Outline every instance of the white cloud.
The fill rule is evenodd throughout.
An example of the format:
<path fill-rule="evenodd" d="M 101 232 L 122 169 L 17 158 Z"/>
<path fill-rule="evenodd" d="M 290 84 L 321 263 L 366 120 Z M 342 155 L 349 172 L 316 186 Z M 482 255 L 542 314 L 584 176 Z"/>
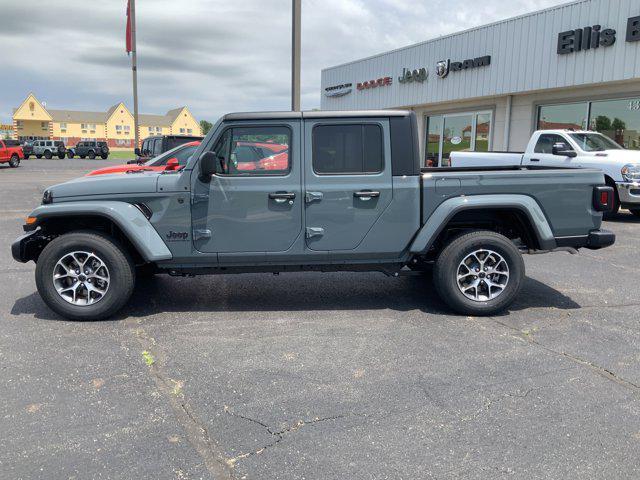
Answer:
<path fill-rule="evenodd" d="M 224 112 L 289 108 L 291 2 L 287 0 L 137 0 L 140 108 L 143 112 L 160 113 L 179 105 L 188 105 L 197 117 L 213 120 Z M 9 121 L 12 109 L 31 91 L 53 108 L 93 109 L 104 110 L 121 99 L 131 104 L 131 73 L 124 46 L 126 0 L 91 1 L 81 0 L 22 0 L 2 6 L 3 27 L 1 31 L 3 75 L 0 79 L 0 121 Z M 310 109 L 319 106 L 320 72 L 323 68 L 564 2 L 555 0 L 485 0 L 480 4 L 473 0 L 303 0 L 303 67 L 302 78 L 303 108 Z"/>

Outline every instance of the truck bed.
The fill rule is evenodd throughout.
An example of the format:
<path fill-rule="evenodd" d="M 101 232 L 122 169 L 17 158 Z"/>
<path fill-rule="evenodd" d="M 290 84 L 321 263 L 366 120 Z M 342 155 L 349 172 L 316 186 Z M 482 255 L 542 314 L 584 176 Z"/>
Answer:
<path fill-rule="evenodd" d="M 593 169 L 566 168 L 535 166 L 496 166 L 492 167 L 466 167 L 422 168 L 422 223 L 426 223 L 437 207 L 452 197 L 480 195 L 525 195 L 534 199 L 547 217 L 555 237 L 583 235 L 590 230 L 600 228 L 602 216 L 593 210 L 593 186 L 605 184 L 603 172 Z"/>

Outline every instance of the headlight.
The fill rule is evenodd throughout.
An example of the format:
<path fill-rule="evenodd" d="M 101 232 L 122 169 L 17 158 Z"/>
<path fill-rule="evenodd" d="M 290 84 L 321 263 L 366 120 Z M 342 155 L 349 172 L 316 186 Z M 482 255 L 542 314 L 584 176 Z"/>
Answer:
<path fill-rule="evenodd" d="M 49 190 L 45 190 L 44 195 L 43 193 L 42 204 L 44 205 L 52 203 L 53 199 L 53 196 L 51 191 Z"/>
<path fill-rule="evenodd" d="M 640 181 L 640 164 L 626 164 L 621 170 L 622 177 L 625 181 L 630 182 Z"/>

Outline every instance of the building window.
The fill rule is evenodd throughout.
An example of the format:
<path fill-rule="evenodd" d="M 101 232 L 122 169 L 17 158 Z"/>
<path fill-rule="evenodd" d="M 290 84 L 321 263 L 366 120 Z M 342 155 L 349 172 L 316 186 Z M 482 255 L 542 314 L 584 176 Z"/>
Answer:
<path fill-rule="evenodd" d="M 628 98 L 555 105 L 543 105 L 538 108 L 538 129 L 553 129 L 590 130 L 599 132 L 609 137 L 621 146 L 630 149 L 640 149 L 640 98 Z"/>
<path fill-rule="evenodd" d="M 184 128 L 180 128 L 180 133 L 185 133 L 185 129 Z"/>
<path fill-rule="evenodd" d="M 187 133 L 190 134 L 192 134 L 192 129 L 187 129 Z"/>
<path fill-rule="evenodd" d="M 321 125 L 314 127 L 312 135 L 312 163 L 314 171 L 318 174 L 373 174 L 381 172 L 384 168 L 384 153 L 381 127 L 376 124 L 359 124 L 357 125 Z"/>
<path fill-rule="evenodd" d="M 450 166 L 450 153 L 458 151 L 487 151 L 491 150 L 492 134 L 492 112 L 471 112 L 466 113 L 443 115 L 435 115 L 426 117 L 425 166 L 429 167 Z"/>
<path fill-rule="evenodd" d="M 588 102 L 583 102 L 579 103 L 575 103 L 556 105 L 548 105 L 539 107 L 538 122 L 538 129 L 542 130 L 557 129 L 583 130 L 587 128 L 587 122 L 589 105 Z"/>
<path fill-rule="evenodd" d="M 87 130 L 87 124 L 83 124 L 85 123 L 81 124 L 81 129 L 83 130 Z"/>
<path fill-rule="evenodd" d="M 635 98 L 631 99 L 599 101 L 591 102 L 589 129 L 600 132 L 613 140 L 620 145 L 628 149 L 640 149 L 640 98 Z"/>
<path fill-rule="evenodd" d="M 128 134 L 129 132 L 130 134 L 130 126 L 128 125 L 124 125 L 124 132 Z"/>
<path fill-rule="evenodd" d="M 47 122 L 41 122 L 41 128 L 43 128 L 43 129 L 47 127 Z"/>

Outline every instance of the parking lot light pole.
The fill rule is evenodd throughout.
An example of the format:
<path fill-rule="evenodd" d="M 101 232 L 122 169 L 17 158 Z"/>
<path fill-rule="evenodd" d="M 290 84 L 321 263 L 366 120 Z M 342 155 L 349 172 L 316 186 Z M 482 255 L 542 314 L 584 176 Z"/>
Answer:
<path fill-rule="evenodd" d="M 136 34 L 135 7 L 135 0 L 130 0 L 130 12 L 129 12 L 131 24 L 131 29 L 130 36 L 131 34 L 132 62 L 133 88 L 134 118 L 134 149 L 139 147 L 139 125 L 138 102 L 137 79 L 137 57 Z"/>
<path fill-rule="evenodd" d="M 291 107 L 292 111 L 300 111 L 301 107 L 301 89 L 300 85 L 301 77 L 300 71 L 301 67 L 301 0 L 292 0 L 292 80 L 291 95 L 292 93 Z"/>

